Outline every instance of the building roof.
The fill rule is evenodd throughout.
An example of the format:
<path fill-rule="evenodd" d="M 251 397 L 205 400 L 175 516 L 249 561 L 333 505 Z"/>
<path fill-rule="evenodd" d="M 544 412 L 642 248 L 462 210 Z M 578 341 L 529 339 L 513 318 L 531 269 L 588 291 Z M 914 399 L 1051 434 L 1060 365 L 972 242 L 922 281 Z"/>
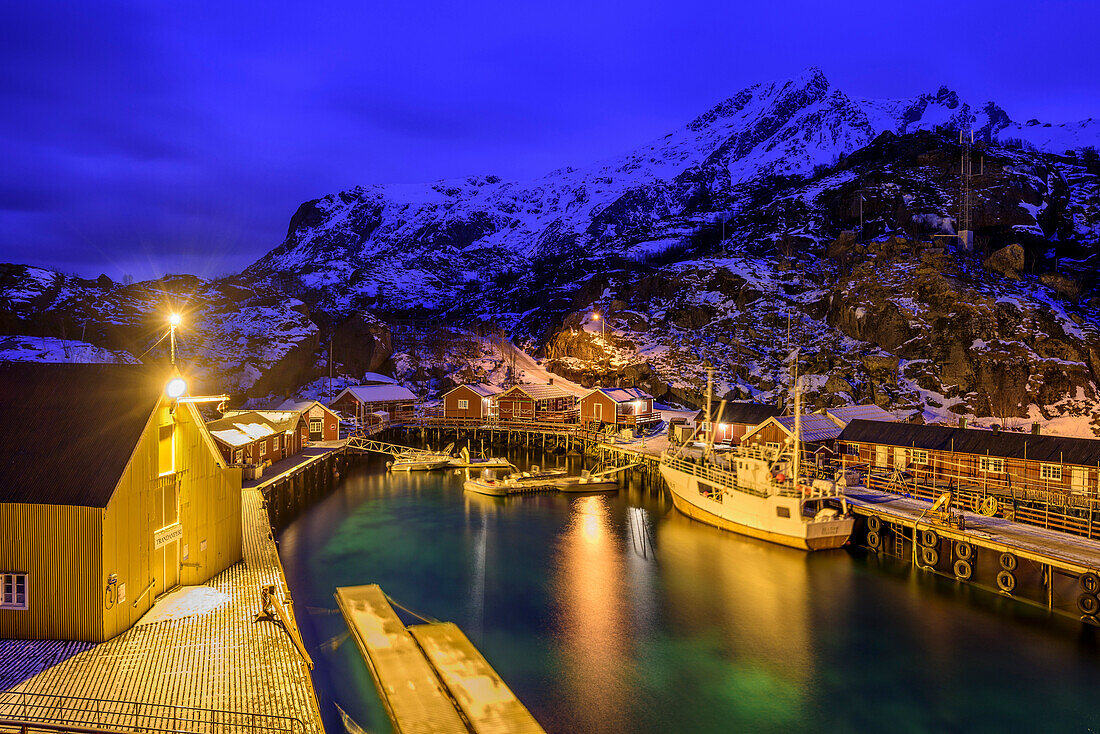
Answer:
<path fill-rule="evenodd" d="M 106 507 L 173 373 L 163 366 L 104 364 L 50 364 L 25 362 L 0 364 L 0 478 L 0 502 Z"/>
<path fill-rule="evenodd" d="M 391 384 L 383 384 L 379 385 L 359 385 L 346 387 L 332 402 L 337 401 L 348 394 L 360 402 L 368 403 L 377 402 L 415 402 L 416 396 L 409 390 L 403 386 Z"/>
<path fill-rule="evenodd" d="M 566 397 L 574 397 L 572 394 L 553 384 L 524 384 L 517 385 L 501 393 L 502 395 L 514 391 L 520 391 L 535 400 L 545 400 Z"/>
<path fill-rule="evenodd" d="M 652 396 L 642 389 L 635 387 L 624 388 L 620 387 L 616 388 L 611 388 L 599 387 L 589 392 L 584 397 L 599 392 L 605 395 L 616 403 L 625 403 L 639 400 L 652 399 Z"/>
<path fill-rule="evenodd" d="M 718 413 L 721 403 L 712 404 L 712 411 L 716 417 L 715 422 L 724 423 L 736 423 L 750 425 L 758 425 L 771 417 L 780 415 L 781 411 L 773 406 L 750 402 L 726 402 L 719 417 Z M 705 408 L 696 414 L 695 421 L 699 422 L 705 420 Z"/>
<path fill-rule="evenodd" d="M 221 418 L 243 416 L 247 417 L 256 416 L 271 425 L 275 431 L 288 432 L 295 430 L 302 414 L 300 410 L 288 409 L 282 410 L 264 409 L 227 411 Z"/>
<path fill-rule="evenodd" d="M 1083 466 L 1100 466 L 1100 440 L 1043 435 L 945 426 L 901 423 L 885 423 L 858 419 L 850 422 L 841 435 L 840 440 L 850 442 L 869 443 L 1009 458 L 1027 459 L 1044 462 L 1073 464 Z"/>
<path fill-rule="evenodd" d="M 338 415 L 335 411 L 317 400 L 297 400 L 289 399 L 277 406 L 276 410 L 281 410 L 294 411 L 300 414 L 308 411 L 314 406 L 318 406 L 333 415 Z"/>
<path fill-rule="evenodd" d="M 444 396 L 461 388 L 466 388 L 483 397 L 489 397 L 503 392 L 503 388 L 485 383 L 473 383 L 467 384 L 459 385 L 443 394 Z"/>
<path fill-rule="evenodd" d="M 396 379 L 379 373 L 371 372 L 365 372 L 359 384 L 366 385 L 390 384 L 397 385 L 398 383 Z"/>
<path fill-rule="evenodd" d="M 300 415 L 296 413 L 286 412 L 274 414 L 282 422 L 274 422 L 264 415 L 269 411 L 234 411 L 221 418 L 208 423 L 207 428 L 215 438 L 232 447 L 239 447 L 287 430 L 292 430 L 296 421 L 290 423 L 290 417 Z M 281 428 L 288 423 L 290 428 Z"/>
<path fill-rule="evenodd" d="M 861 405 L 853 405 L 827 409 L 824 414 L 831 418 L 842 428 L 855 419 L 863 419 L 875 421 L 898 422 L 896 415 L 873 403 Z"/>
<path fill-rule="evenodd" d="M 819 414 L 803 414 L 801 418 L 801 442 L 818 442 L 836 439 L 841 434 L 841 429 L 827 416 Z M 774 424 L 790 436 L 794 436 L 795 422 L 795 416 L 772 416 L 759 425 L 742 439 L 743 441 L 763 429 L 765 425 Z"/>

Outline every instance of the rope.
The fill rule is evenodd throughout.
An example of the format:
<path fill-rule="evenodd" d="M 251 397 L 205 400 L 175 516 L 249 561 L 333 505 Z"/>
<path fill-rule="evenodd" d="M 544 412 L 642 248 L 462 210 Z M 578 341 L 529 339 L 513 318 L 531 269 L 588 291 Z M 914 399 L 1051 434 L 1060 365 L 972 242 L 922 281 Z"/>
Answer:
<path fill-rule="evenodd" d="M 170 332 L 166 332 L 165 334 L 152 345 L 144 352 L 136 358 L 139 360 L 139 361 L 153 349 L 161 342 L 168 337 Z"/>
<path fill-rule="evenodd" d="M 386 599 L 394 606 L 419 619 L 427 623 L 439 623 L 440 620 L 430 617 L 426 617 L 411 610 L 397 602 L 391 597 L 383 592 Z"/>

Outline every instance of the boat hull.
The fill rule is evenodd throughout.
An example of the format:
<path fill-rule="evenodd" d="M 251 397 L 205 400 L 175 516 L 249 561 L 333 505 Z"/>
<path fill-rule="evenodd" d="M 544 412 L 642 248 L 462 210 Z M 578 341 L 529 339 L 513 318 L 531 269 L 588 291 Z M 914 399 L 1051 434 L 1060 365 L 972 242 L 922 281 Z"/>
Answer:
<path fill-rule="evenodd" d="M 464 484 L 464 490 L 488 496 L 501 497 L 505 496 L 509 494 L 508 487 L 500 483 L 490 485 L 486 483 L 475 480 L 467 480 Z"/>
<path fill-rule="evenodd" d="M 703 498 L 698 491 L 699 483 L 709 486 L 689 474 L 661 465 L 661 472 L 669 487 L 675 508 L 684 515 L 721 529 L 785 546 L 808 551 L 828 550 L 842 547 L 850 537 L 855 520 L 849 517 L 823 521 L 801 522 L 794 506 L 799 502 L 795 497 L 787 500 L 747 496 L 740 502 L 755 505 L 750 509 L 737 510 L 730 508 L 734 501 L 720 504 Z M 784 506 L 785 501 L 793 518 L 782 525 L 776 520 L 770 528 L 760 519 L 761 515 L 775 515 L 775 508 Z M 696 501 L 692 494 L 700 496 Z"/>

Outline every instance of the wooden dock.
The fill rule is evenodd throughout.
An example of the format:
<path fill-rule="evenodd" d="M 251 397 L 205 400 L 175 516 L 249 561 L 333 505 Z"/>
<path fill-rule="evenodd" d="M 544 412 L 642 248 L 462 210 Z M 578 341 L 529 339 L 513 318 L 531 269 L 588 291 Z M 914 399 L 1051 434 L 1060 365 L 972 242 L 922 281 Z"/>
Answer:
<path fill-rule="evenodd" d="M 494 734 L 498 732 L 543 732 L 542 728 L 458 627 L 450 623 L 437 623 L 405 627 L 378 585 L 337 588 L 335 596 L 360 651 L 371 673 L 395 730 L 399 732 L 449 732 Z"/>
<path fill-rule="evenodd" d="M 964 541 L 999 552 L 1010 552 L 1037 563 L 1052 565 L 1071 573 L 1079 574 L 1100 569 L 1100 542 L 1054 530 L 1017 523 L 1001 518 L 985 516 L 965 511 L 966 526 L 963 530 L 932 523 L 926 518 L 920 521 L 919 528 L 931 528 L 942 538 Z M 911 530 L 930 505 L 929 501 L 861 487 L 852 487 L 846 493 L 855 514 L 867 516 L 875 515 Z"/>
<path fill-rule="evenodd" d="M 250 716 L 259 726 L 305 734 L 323 734 L 323 727 L 308 667 L 282 625 L 255 618 L 260 611 L 260 587 L 271 583 L 289 608 L 289 595 L 259 490 L 245 489 L 242 496 L 244 558 L 206 584 L 227 597 L 221 605 L 199 614 L 136 626 L 106 643 L 60 650 L 55 641 L 0 641 L 0 686 L 12 692 L 0 692 L 0 703 L 9 705 L 8 713 L 18 716 L 20 704 L 56 706 L 60 721 L 95 725 L 95 717 L 112 710 L 117 717 L 103 722 L 136 731 L 140 725 L 156 730 L 149 722 L 175 714 L 177 720 L 163 729 L 182 732 L 248 731 Z"/>

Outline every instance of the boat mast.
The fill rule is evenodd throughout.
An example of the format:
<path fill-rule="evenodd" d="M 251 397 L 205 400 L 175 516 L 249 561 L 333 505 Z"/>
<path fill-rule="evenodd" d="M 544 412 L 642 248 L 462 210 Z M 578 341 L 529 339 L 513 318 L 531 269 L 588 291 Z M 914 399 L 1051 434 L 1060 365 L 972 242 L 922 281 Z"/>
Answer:
<path fill-rule="evenodd" d="M 709 456 L 712 450 L 714 431 L 714 416 L 712 412 L 712 387 L 714 368 L 711 366 L 707 368 L 707 385 L 706 408 L 706 416 L 708 429 L 705 444 L 704 456 Z"/>
<path fill-rule="evenodd" d="M 801 400 L 799 383 L 798 364 L 798 354 L 799 350 L 795 349 L 793 354 L 794 362 L 793 368 L 794 372 L 794 378 L 792 387 L 794 391 L 794 412 L 795 416 L 794 425 L 794 438 L 793 447 L 794 451 L 793 470 L 794 486 L 797 491 L 800 474 L 801 454 L 802 447 L 801 444 Z"/>

